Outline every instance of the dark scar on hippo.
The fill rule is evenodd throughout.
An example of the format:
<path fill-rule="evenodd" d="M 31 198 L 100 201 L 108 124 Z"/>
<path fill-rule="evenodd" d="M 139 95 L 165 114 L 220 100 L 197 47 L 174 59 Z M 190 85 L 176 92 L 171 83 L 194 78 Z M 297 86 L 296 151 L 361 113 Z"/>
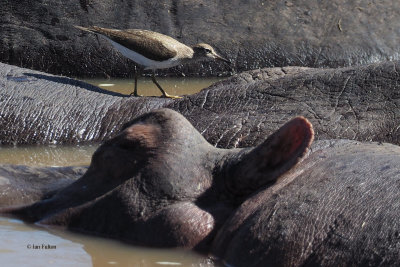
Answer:
<path fill-rule="evenodd" d="M 23 206 L 5 208 L 0 212 L 18 217 L 28 222 L 41 224 L 62 226 L 70 230 L 118 239 L 130 243 L 155 247 L 182 247 L 204 251 L 208 249 L 217 231 L 235 209 L 247 198 L 273 183 L 302 159 L 313 140 L 314 134 L 312 126 L 308 120 L 302 117 L 296 117 L 287 123 L 256 147 L 240 149 L 220 149 L 209 144 L 203 137 L 180 113 L 167 109 L 161 109 L 143 115 L 126 124 L 117 136 L 105 142 L 94 152 L 89 170 L 78 180 L 35 203 Z"/>

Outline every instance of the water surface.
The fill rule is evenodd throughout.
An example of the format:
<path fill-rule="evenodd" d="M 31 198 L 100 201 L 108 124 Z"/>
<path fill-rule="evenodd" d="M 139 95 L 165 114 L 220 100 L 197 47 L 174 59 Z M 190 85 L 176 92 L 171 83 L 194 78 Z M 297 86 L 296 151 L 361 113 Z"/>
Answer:
<path fill-rule="evenodd" d="M 32 166 L 37 166 L 41 167 L 46 166 L 50 166 L 54 167 L 59 166 L 76 166 L 89 165 L 92 155 L 99 145 L 100 144 L 89 144 L 85 145 L 42 145 L 38 146 L 36 145 L 26 146 L 28 145 L 20 146 L 0 146 L 0 164 L 18 164 Z"/>
<path fill-rule="evenodd" d="M 216 82 L 225 78 L 221 77 L 210 77 L 204 78 L 186 77 L 157 77 L 157 81 L 168 94 L 175 95 L 188 95 L 196 93 Z M 134 89 L 134 78 L 128 79 L 117 78 L 119 79 L 110 78 L 112 79 L 82 79 L 83 81 L 107 90 L 129 95 Z M 145 96 L 161 96 L 161 92 L 152 81 L 150 77 L 140 77 L 138 80 L 138 94 Z"/>
<path fill-rule="evenodd" d="M 151 267 L 174 266 L 216 266 L 209 259 L 193 252 L 180 249 L 153 249 L 130 246 L 117 241 L 72 233 L 49 227 L 41 227 L 33 225 L 29 225 L 15 219 L 0 217 L 0 259 L 2 266 L 41 266 L 112 266 L 128 266 Z"/>

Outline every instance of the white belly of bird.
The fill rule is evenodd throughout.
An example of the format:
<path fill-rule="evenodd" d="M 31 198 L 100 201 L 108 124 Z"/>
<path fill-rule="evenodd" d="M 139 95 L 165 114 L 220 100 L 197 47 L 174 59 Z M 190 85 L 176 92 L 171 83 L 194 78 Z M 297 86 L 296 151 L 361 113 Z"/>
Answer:
<path fill-rule="evenodd" d="M 123 46 L 104 36 L 101 37 L 103 37 L 109 41 L 121 54 L 139 64 L 145 67 L 145 69 L 153 69 L 153 70 L 173 67 L 179 65 L 179 62 L 176 57 L 167 60 L 161 61 L 157 61 L 149 59 L 145 57 L 140 54 L 133 51 Z"/>

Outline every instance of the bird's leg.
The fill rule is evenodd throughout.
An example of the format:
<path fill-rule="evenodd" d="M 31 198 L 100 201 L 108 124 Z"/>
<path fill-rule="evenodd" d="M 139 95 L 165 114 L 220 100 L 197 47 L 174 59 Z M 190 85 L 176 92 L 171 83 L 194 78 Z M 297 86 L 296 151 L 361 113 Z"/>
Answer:
<path fill-rule="evenodd" d="M 153 70 L 152 77 L 152 79 L 153 83 L 157 86 L 162 93 L 163 95 L 163 97 L 172 98 L 183 98 L 180 96 L 170 95 L 164 91 L 160 85 L 158 83 L 155 78 L 155 74 Z"/>
<path fill-rule="evenodd" d="M 141 73 L 139 70 L 138 72 L 136 66 L 135 69 L 135 74 L 134 79 L 135 81 L 134 90 L 130 95 L 130 96 L 134 96 L 137 97 L 142 95 L 138 95 L 137 88 L 137 82 L 139 73 Z"/>

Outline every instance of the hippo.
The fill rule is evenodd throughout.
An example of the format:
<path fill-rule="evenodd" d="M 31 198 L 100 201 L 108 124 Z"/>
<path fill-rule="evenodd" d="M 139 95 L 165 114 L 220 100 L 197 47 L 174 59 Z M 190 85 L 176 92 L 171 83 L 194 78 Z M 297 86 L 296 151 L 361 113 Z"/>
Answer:
<path fill-rule="evenodd" d="M 110 92 L 74 79 L 47 74 L 0 63 L 0 144 L 63 144 L 105 141 L 115 136 L 124 124 L 143 114 L 159 108 L 170 108 L 184 115 L 205 138 L 213 145 L 222 148 L 247 147 L 258 145 L 277 128 L 295 116 L 306 116 L 314 126 L 316 140 L 333 139 L 349 139 L 361 141 L 379 141 L 400 144 L 400 129 L 398 125 L 400 118 L 400 89 L 399 60 L 362 66 L 332 69 L 319 69 L 295 67 L 270 68 L 245 72 L 220 81 L 196 94 L 176 100 L 165 99 L 154 97 L 136 98 Z"/>
<path fill-rule="evenodd" d="M 37 167 L 20 165 L 2 164 L 0 166 L 0 206 L 19 205 L 30 203 L 40 200 L 48 194 L 52 194 L 61 188 L 70 184 L 82 176 L 87 171 L 87 167 L 83 166 L 51 167 Z"/>
<path fill-rule="evenodd" d="M 60 225 L 70 229 L 119 239 L 136 244 L 160 247 L 183 247 L 204 251 L 210 246 L 217 229 L 240 202 L 260 186 L 270 183 L 298 162 L 306 152 L 313 138 L 313 131 L 310 123 L 302 117 L 294 118 L 257 147 L 244 149 L 225 149 L 215 148 L 204 139 L 182 115 L 169 109 L 162 109 L 140 116 L 127 124 L 117 136 L 103 143 L 94 154 L 87 172 L 79 179 L 69 185 L 44 195 L 41 200 L 9 211 L 29 222 Z"/>
<path fill-rule="evenodd" d="M 400 194 L 400 147 L 384 143 L 363 143 L 347 140 L 329 140 L 316 142 L 311 148 L 311 153 L 299 164 L 283 175 L 271 186 L 261 189 L 241 204 L 219 230 L 211 249 L 212 253 L 232 266 L 398 266 L 400 262 L 400 226 L 399 222 L 400 208 L 399 202 Z"/>
<path fill-rule="evenodd" d="M 210 254 L 230 266 L 301 266 L 398 265 L 400 261 L 400 241 L 398 217 L 400 213 L 399 197 L 400 173 L 398 168 L 400 161 L 400 146 L 384 143 L 362 142 L 350 140 L 321 140 L 313 143 L 314 134 L 312 124 L 303 117 L 297 117 L 289 121 L 260 144 L 254 147 L 225 149 L 217 148 L 206 141 L 198 131 L 179 113 L 168 109 L 160 109 L 140 116 L 125 125 L 119 134 L 103 143 L 93 155 L 90 166 L 82 177 L 64 186 L 53 186 L 51 192 L 44 192 L 37 201 L 23 205 L 3 207 L 0 213 L 21 218 L 27 222 L 61 226 L 67 229 L 122 240 L 130 243 L 156 247 L 182 247 Z"/>
<path fill-rule="evenodd" d="M 155 0 L 148 1 L 126 0 L 128 1 L 88 0 L 55 2 L 47 0 L 41 1 L 3 1 L 0 16 L 3 20 L 0 30 L 0 61 L 6 63 L 67 76 L 124 77 L 133 76 L 135 65 L 113 50 L 107 43 L 96 40 L 94 36 L 85 34 L 75 29 L 73 25 L 89 26 L 94 25 L 123 29 L 135 28 L 156 31 L 173 37 L 186 44 L 211 43 L 229 59 L 233 62 L 231 68 L 211 62 L 185 65 L 171 70 L 159 71 L 158 74 L 180 76 L 182 72 L 187 76 L 218 75 L 267 67 L 299 66 L 308 67 L 334 67 L 353 66 L 387 60 L 398 60 L 400 54 L 399 33 L 396 29 L 400 28 L 400 3 L 396 1 L 385 1 L 381 2 L 336 0 L 326 1 L 292 0 L 282 1 L 189 1 L 177 0 L 164 2 Z"/>

